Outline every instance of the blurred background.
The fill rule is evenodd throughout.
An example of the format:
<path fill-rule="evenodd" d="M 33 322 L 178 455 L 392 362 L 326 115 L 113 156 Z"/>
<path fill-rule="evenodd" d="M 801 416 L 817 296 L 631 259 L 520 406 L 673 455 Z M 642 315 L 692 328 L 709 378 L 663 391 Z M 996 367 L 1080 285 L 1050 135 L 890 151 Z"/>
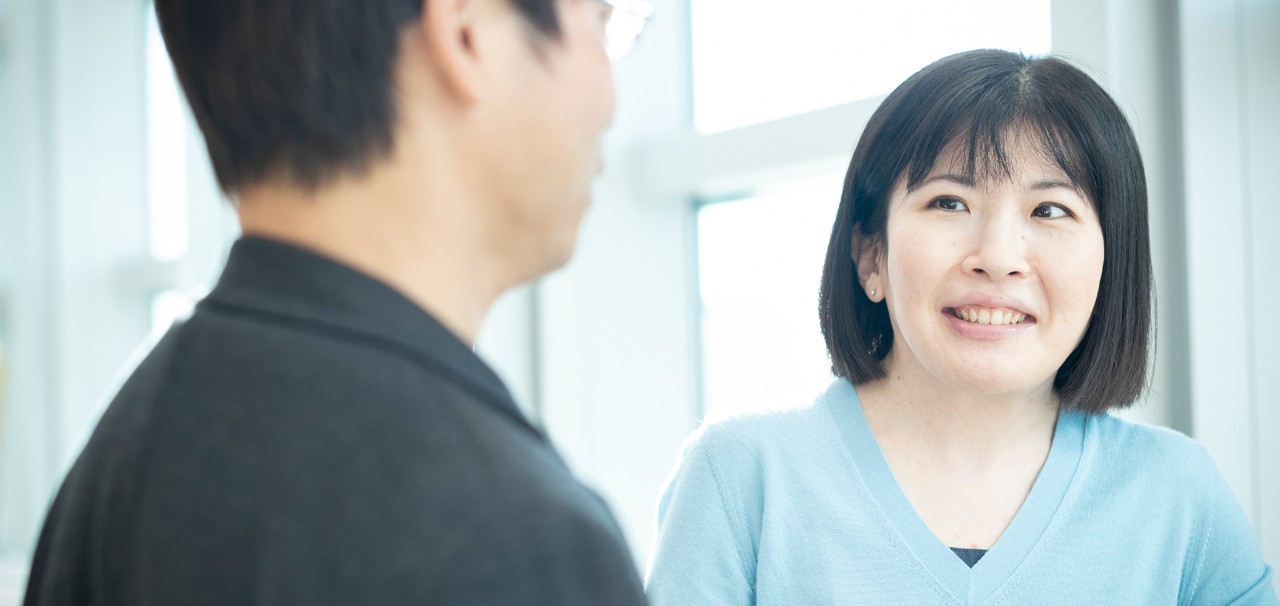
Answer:
<path fill-rule="evenodd" d="M 1083 67 L 1112 92 L 1134 125 L 1147 164 L 1158 297 L 1158 343 L 1149 396 L 1126 417 L 1179 429 L 1206 444 L 1252 521 L 1269 564 L 1280 563 L 1280 321 L 1269 310 L 1280 298 L 1279 190 L 1272 181 L 1280 164 L 1280 0 L 656 0 L 657 11 L 635 54 L 615 66 L 620 108 L 575 260 L 567 268 L 501 298 L 485 326 L 477 350 L 500 371 L 530 416 L 545 427 L 575 470 L 610 501 L 642 567 L 650 552 L 655 501 L 685 439 L 703 418 L 805 404 L 832 380 L 816 317 L 818 278 L 845 167 L 861 129 L 883 96 L 912 72 L 943 55 L 984 46 L 1062 55 Z M 160 334 L 209 289 L 238 230 L 229 206 L 216 189 L 201 139 L 175 83 L 147 0 L 0 0 L 0 606 L 17 603 L 38 529 L 57 486 L 121 380 Z"/>

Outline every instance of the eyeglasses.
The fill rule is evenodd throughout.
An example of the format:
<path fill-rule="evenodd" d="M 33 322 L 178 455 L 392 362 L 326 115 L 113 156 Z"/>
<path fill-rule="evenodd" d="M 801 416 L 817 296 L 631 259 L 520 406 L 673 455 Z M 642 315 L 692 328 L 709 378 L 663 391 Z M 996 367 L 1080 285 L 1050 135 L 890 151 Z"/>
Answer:
<path fill-rule="evenodd" d="M 628 55 L 634 49 L 637 40 L 654 11 L 653 5 L 642 0 L 599 0 L 605 7 L 606 15 L 604 29 L 605 50 L 612 61 L 617 61 Z"/>

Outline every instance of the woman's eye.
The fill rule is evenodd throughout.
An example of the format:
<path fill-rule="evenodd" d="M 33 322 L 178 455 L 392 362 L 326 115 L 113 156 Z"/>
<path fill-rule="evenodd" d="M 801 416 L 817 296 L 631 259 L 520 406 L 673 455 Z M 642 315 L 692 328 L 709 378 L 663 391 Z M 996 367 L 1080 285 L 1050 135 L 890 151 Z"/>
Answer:
<path fill-rule="evenodd" d="M 958 212 L 968 210 L 966 205 L 957 198 L 944 196 L 935 198 L 930 202 L 930 208 L 937 208 L 945 211 L 954 212 Z"/>
<path fill-rule="evenodd" d="M 1036 218 L 1054 219 L 1066 217 L 1072 214 L 1064 208 L 1057 204 L 1046 203 L 1036 207 L 1032 214 Z"/>

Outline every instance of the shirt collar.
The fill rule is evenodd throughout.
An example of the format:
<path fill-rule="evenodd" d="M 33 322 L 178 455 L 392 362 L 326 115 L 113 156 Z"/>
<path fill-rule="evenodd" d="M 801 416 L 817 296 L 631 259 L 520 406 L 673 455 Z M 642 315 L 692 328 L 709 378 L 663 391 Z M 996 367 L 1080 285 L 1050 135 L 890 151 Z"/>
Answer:
<path fill-rule="evenodd" d="M 201 304 L 234 308 L 345 335 L 349 338 L 366 341 L 372 346 L 410 358 L 476 395 L 481 400 L 541 437 L 541 432 L 531 425 L 515 404 L 509 392 L 498 376 L 469 347 L 425 310 L 385 283 L 323 255 L 291 244 L 259 237 L 244 236 L 233 245 L 225 268 L 215 288 Z"/>

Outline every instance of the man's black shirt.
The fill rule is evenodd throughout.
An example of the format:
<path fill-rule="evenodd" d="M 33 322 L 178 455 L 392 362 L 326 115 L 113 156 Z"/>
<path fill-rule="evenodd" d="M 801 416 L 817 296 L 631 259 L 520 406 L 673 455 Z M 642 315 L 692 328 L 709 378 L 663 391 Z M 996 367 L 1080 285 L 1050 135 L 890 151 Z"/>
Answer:
<path fill-rule="evenodd" d="M 34 559 L 25 602 L 29 606 L 331 604 L 467 604 L 630 605 L 644 603 L 640 580 L 617 526 L 603 502 L 574 479 L 540 432 L 527 422 L 496 375 L 469 348 L 419 307 L 378 280 L 306 250 L 265 239 L 243 238 L 235 244 L 219 284 L 186 321 L 170 330 L 118 393 L 66 479 L 48 516 Z"/>

